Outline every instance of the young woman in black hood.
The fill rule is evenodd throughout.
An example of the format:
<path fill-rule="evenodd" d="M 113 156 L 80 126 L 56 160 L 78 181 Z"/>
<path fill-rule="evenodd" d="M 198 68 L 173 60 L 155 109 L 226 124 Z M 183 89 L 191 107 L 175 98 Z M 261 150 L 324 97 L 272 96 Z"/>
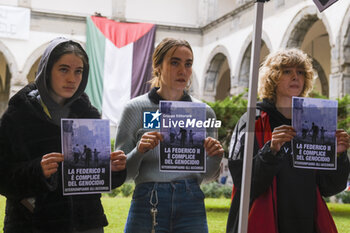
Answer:
<path fill-rule="evenodd" d="M 103 232 L 103 227 L 108 224 L 100 199 L 100 194 L 63 196 L 62 192 L 61 163 L 64 158 L 61 152 L 61 134 L 60 125 L 61 118 L 100 118 L 99 112 L 91 104 L 88 97 L 84 92 L 87 83 L 89 70 L 88 57 L 83 48 L 76 42 L 63 38 L 57 38 L 50 42 L 41 59 L 36 78 L 34 83 L 29 84 L 23 88 L 10 99 L 7 109 L 1 119 L 0 128 L 0 194 L 7 197 L 4 224 L 4 233 L 47 233 L 56 232 L 63 233 L 94 232 L 98 233 Z M 125 166 L 126 162 L 126 157 L 123 151 L 111 152 L 112 188 L 118 187 L 124 182 L 126 174 Z"/>
<path fill-rule="evenodd" d="M 313 72 L 311 59 L 299 49 L 284 49 L 269 55 L 261 66 L 259 76 L 259 97 L 264 100 L 257 104 L 257 112 L 255 126 L 255 140 L 253 156 L 252 179 L 250 199 L 250 211 L 248 221 L 248 233 L 336 233 L 336 228 L 330 214 L 321 196 L 331 196 L 345 189 L 349 173 L 349 160 L 347 154 L 349 146 L 349 135 L 343 130 L 337 130 L 335 134 L 337 141 L 337 171 L 327 171 L 296 168 L 292 167 L 291 142 L 296 133 L 291 124 L 292 96 L 305 97 L 312 88 L 313 78 Z M 241 117 L 234 130 L 230 144 L 229 165 L 234 184 L 233 195 L 227 226 L 227 233 L 234 233 L 238 231 L 238 224 L 243 161 L 247 115 Z"/>

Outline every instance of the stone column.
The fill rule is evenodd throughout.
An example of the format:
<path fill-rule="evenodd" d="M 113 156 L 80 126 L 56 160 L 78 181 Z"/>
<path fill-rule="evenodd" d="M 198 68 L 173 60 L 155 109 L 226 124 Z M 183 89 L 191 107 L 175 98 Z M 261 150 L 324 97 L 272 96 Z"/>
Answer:
<path fill-rule="evenodd" d="M 350 94 L 350 45 L 347 43 L 343 46 L 340 45 L 340 43 L 336 43 L 334 47 L 331 50 L 331 73 L 329 77 L 329 99 L 333 99 L 345 96 L 346 94 Z M 344 50 L 342 52 L 338 52 L 342 50 L 340 49 Z"/>
<path fill-rule="evenodd" d="M 335 99 L 339 97 L 342 91 L 341 90 L 341 85 L 343 77 L 343 74 L 341 73 L 331 73 L 329 79 L 329 98 L 331 99 Z"/>
<path fill-rule="evenodd" d="M 17 72 L 13 74 L 12 75 L 10 89 L 9 98 L 10 98 L 15 94 L 22 88 L 29 83 L 26 76 L 21 72 Z"/>
<path fill-rule="evenodd" d="M 204 100 L 210 102 L 214 102 L 215 100 L 216 93 L 212 92 L 208 93 L 207 91 L 202 98 Z"/>
<path fill-rule="evenodd" d="M 233 74 L 231 77 L 231 83 L 230 92 L 230 96 L 236 95 L 237 93 L 236 89 L 237 89 L 238 84 L 238 80 Z"/>
<path fill-rule="evenodd" d="M 343 81 L 342 79 L 343 85 L 343 91 L 342 96 L 345 96 L 346 94 L 350 95 L 350 74 L 348 73 L 343 75 Z"/>

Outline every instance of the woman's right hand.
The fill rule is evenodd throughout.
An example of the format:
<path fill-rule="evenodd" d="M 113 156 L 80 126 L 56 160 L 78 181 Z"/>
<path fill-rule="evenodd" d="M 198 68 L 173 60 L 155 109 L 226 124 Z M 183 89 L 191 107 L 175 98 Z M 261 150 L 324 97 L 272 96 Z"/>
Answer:
<path fill-rule="evenodd" d="M 137 148 L 140 153 L 144 153 L 156 147 L 159 143 L 159 141 L 163 141 L 163 137 L 159 132 L 155 131 L 151 132 L 148 132 L 142 135 L 142 136 L 139 143 Z"/>
<path fill-rule="evenodd" d="M 48 153 L 50 154 L 46 154 L 42 157 L 41 164 L 41 165 L 45 178 L 50 178 L 52 174 L 53 174 L 58 171 L 57 170 L 60 162 L 61 162 L 65 159 L 64 158 L 63 154 L 59 153 Z"/>
<path fill-rule="evenodd" d="M 280 126 L 275 128 L 273 132 L 272 131 L 272 136 L 271 141 L 270 148 L 274 154 L 275 154 L 280 151 L 280 150 L 284 143 L 291 141 L 296 135 L 296 133 L 293 127 L 288 125 L 282 125 Z"/>

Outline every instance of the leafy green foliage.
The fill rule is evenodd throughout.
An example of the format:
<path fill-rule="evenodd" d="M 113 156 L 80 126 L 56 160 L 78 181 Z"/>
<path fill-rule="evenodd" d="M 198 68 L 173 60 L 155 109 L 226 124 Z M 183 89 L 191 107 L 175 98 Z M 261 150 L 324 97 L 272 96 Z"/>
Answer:
<path fill-rule="evenodd" d="M 111 151 L 114 151 L 115 145 L 115 139 L 113 139 L 115 138 L 111 139 Z"/>
<path fill-rule="evenodd" d="M 131 196 L 132 192 L 133 194 L 134 188 L 135 186 L 133 182 L 127 182 L 123 184 L 120 188 L 120 190 L 122 194 L 124 197 L 128 197 Z"/>
<path fill-rule="evenodd" d="M 236 124 L 240 118 L 247 110 L 247 101 L 243 96 L 247 93 L 245 92 L 235 96 L 227 97 L 223 100 L 219 100 L 214 102 L 207 102 L 208 105 L 214 110 L 216 114 L 217 120 L 221 120 L 222 124 L 218 131 L 218 138 L 222 145 L 225 151 L 226 156 L 227 154 L 229 145 L 231 137 L 232 132 Z"/>
<path fill-rule="evenodd" d="M 309 97 L 312 98 L 327 99 L 327 97 L 314 90 L 313 90 L 309 93 Z"/>
<path fill-rule="evenodd" d="M 350 203 L 350 191 L 344 191 L 342 192 L 337 194 L 336 197 L 337 199 L 341 199 L 343 203 Z"/>
<path fill-rule="evenodd" d="M 346 95 L 342 98 L 337 99 L 338 101 L 338 128 L 346 130 L 349 134 L 350 132 L 350 95 Z"/>
<path fill-rule="evenodd" d="M 104 194 L 105 195 L 106 195 L 110 197 L 114 197 L 118 196 L 119 192 L 120 194 L 120 189 L 118 188 L 113 189 L 111 192 Z"/>
<path fill-rule="evenodd" d="M 230 186 L 220 184 L 217 182 L 210 182 L 212 183 L 203 184 L 202 183 L 201 188 L 206 198 L 220 198 L 222 197 L 226 198 L 230 198 L 231 196 L 232 187 Z"/>
<path fill-rule="evenodd" d="M 135 186 L 133 182 L 127 182 L 125 183 L 119 187 L 112 190 L 112 192 L 104 194 L 104 196 L 113 197 L 121 196 L 126 197 L 127 197 L 131 196 L 134 190 Z"/>

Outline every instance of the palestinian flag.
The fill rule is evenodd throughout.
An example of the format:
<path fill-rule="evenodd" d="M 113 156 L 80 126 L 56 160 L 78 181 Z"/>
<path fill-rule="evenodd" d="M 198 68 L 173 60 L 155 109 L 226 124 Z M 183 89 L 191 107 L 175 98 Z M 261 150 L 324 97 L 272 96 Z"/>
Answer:
<path fill-rule="evenodd" d="M 146 83 L 151 79 L 152 67 L 152 54 L 154 49 L 155 29 L 155 24 L 139 23 L 122 23 L 113 21 L 103 17 L 92 16 L 87 18 L 87 33 L 86 50 L 89 57 L 90 70 L 86 93 L 88 94 L 93 105 L 101 111 L 103 118 L 111 120 L 111 124 L 117 125 L 120 115 L 126 102 L 132 98 L 145 93 L 149 91 L 149 85 Z"/>

